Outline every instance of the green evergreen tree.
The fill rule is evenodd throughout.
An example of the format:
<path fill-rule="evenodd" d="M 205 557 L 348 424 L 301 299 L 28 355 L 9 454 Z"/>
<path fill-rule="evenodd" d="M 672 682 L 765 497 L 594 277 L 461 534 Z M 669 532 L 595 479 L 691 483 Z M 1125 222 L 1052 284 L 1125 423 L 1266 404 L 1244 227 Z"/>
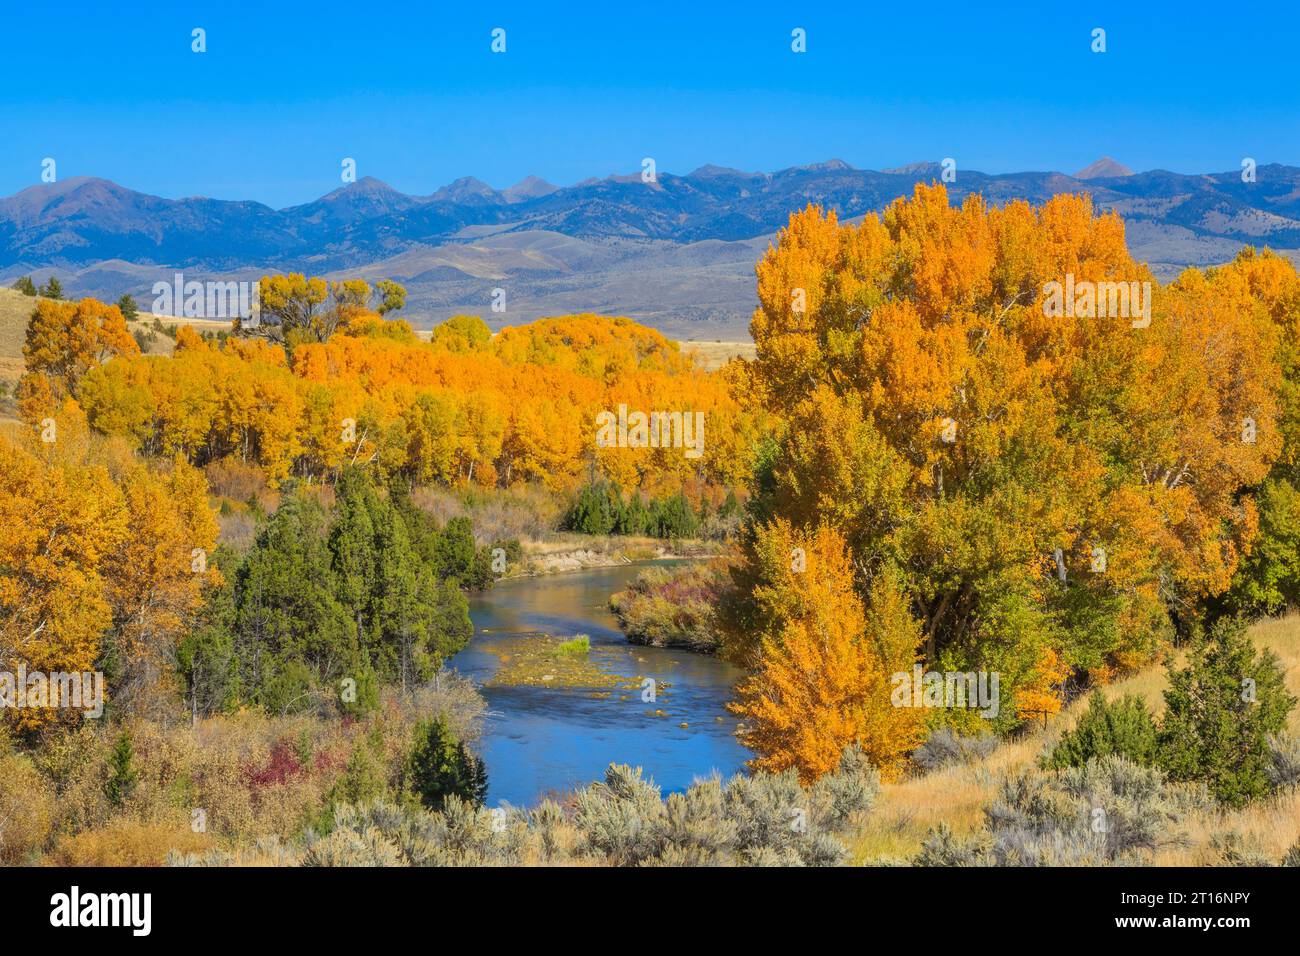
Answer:
<path fill-rule="evenodd" d="M 346 471 L 339 484 L 336 518 L 329 535 L 333 566 L 340 583 L 339 599 L 356 621 L 358 639 L 372 660 L 381 679 L 398 681 L 404 688 L 434 676 L 444 659 L 462 649 L 472 634 L 467 602 L 452 579 L 441 580 L 437 572 L 455 569 L 459 576 L 473 578 L 477 560 L 471 523 L 465 518 L 452 519 L 432 546 L 434 560 L 427 564 L 413 543 L 406 517 L 411 510 L 382 496 L 365 473 L 355 469 Z M 429 528 L 422 522 L 414 522 L 417 538 Z"/>
<path fill-rule="evenodd" d="M 134 321 L 138 316 L 138 306 L 132 295 L 128 294 L 124 294 L 119 299 L 117 303 L 119 309 L 127 322 Z"/>
<path fill-rule="evenodd" d="M 481 807 L 485 803 L 487 791 L 487 774 L 483 762 L 452 734 L 444 720 L 438 718 L 420 722 L 415 728 L 413 744 L 406 765 L 406 780 L 409 791 L 426 809 L 437 811 L 442 809 L 447 798 L 454 795 Z"/>
<path fill-rule="evenodd" d="M 565 520 L 565 526 L 569 530 L 584 534 L 607 535 L 613 532 L 617 518 L 613 496 L 607 483 L 600 481 L 593 481 L 580 488 Z"/>
<path fill-rule="evenodd" d="M 1088 706 L 1075 728 L 1064 735 L 1045 764 L 1050 768 L 1081 767 L 1094 757 L 1120 755 L 1140 765 L 1149 766 L 1155 761 L 1157 729 L 1153 718 L 1142 699 L 1129 694 L 1110 704 L 1099 690 L 1093 692 Z"/>
<path fill-rule="evenodd" d="M 625 502 L 621 502 L 617 514 L 616 531 L 620 534 L 638 536 L 652 534 L 652 527 L 653 515 L 640 493 L 633 491 Z"/>
<path fill-rule="evenodd" d="M 230 584 L 211 593 L 201 624 L 177 646 L 176 667 L 186 680 L 186 698 L 196 716 L 248 702 L 278 714 L 334 703 L 343 714 L 361 716 L 378 706 L 380 684 L 397 683 L 405 689 L 433 678 L 446 659 L 465 647 L 474 629 L 457 578 L 440 579 L 436 570 L 460 553 L 458 546 L 447 549 L 441 533 L 398 497 L 397 505 L 374 485 L 367 471 L 347 468 L 339 480 L 332 517 L 314 499 L 287 490 L 278 509 L 261 526 L 254 544 L 235 571 L 225 573 Z M 487 549 L 468 552 L 471 572 L 491 574 Z M 473 542 L 472 527 L 465 521 L 452 526 L 452 539 Z"/>
<path fill-rule="evenodd" d="M 1203 781 L 1221 803 L 1238 808 L 1269 791 L 1268 768 L 1270 764 L 1269 735 L 1280 733 L 1297 701 L 1286 689 L 1283 669 L 1272 651 L 1256 652 L 1243 619 L 1222 617 L 1211 629 L 1208 641 L 1193 650 L 1188 667 L 1170 674 L 1170 686 L 1165 692 L 1166 709 L 1158 738 L 1158 762 L 1173 781 Z"/>
<path fill-rule="evenodd" d="M 337 585 L 327 548 L 324 510 L 313 500 L 290 494 L 267 521 L 235 577 L 234 650 L 240 669 L 240 683 L 253 701 L 276 713 L 308 706 L 314 688 L 333 697 L 340 679 L 358 674 L 362 666 L 362 654 L 348 610 L 335 596 Z"/>
<path fill-rule="evenodd" d="M 435 548 L 435 559 L 440 578 L 455 578 L 463 583 L 472 580 L 475 562 L 478 550 L 474 536 L 472 523 L 469 518 L 461 516 L 450 519 L 440 533 Z"/>
<path fill-rule="evenodd" d="M 34 297 L 38 295 L 38 291 L 36 286 L 30 276 L 21 276 L 13 283 L 12 288 L 20 292 L 24 295 Z"/>
<path fill-rule="evenodd" d="M 39 291 L 39 295 L 48 299 L 61 300 L 63 297 L 63 290 L 60 282 L 56 277 L 50 276 L 47 282 Z"/>
<path fill-rule="evenodd" d="M 123 806 L 133 793 L 138 781 L 138 774 L 133 765 L 134 752 L 128 732 L 123 731 L 117 739 L 109 760 L 109 777 L 105 785 L 105 793 L 111 805 L 118 807 Z"/>
<path fill-rule="evenodd" d="M 653 509 L 655 533 L 662 538 L 685 538 L 693 536 L 698 528 L 698 519 L 682 491 L 674 495 L 656 502 Z"/>
<path fill-rule="evenodd" d="M 382 764 L 367 740 L 356 743 L 347 763 L 342 777 L 336 786 L 334 796 L 337 802 L 356 805 L 363 805 L 381 797 L 387 788 Z"/>
<path fill-rule="evenodd" d="M 339 710 L 342 714 L 353 717 L 360 717 L 378 710 L 380 681 L 368 658 L 363 657 L 350 674 L 340 679 L 338 683 L 337 701 Z"/>
<path fill-rule="evenodd" d="M 336 506 L 329 532 L 329 546 L 338 602 L 347 609 L 353 622 L 358 646 L 363 647 L 376 638 L 373 601 L 378 585 L 378 562 L 374 517 L 379 508 L 378 495 L 362 469 L 348 467 L 341 475 L 336 487 Z"/>

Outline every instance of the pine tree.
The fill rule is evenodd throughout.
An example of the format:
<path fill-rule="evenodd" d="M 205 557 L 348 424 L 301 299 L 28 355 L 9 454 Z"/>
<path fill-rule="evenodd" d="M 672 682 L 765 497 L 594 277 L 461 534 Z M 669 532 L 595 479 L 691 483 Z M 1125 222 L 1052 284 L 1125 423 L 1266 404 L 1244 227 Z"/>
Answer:
<path fill-rule="evenodd" d="M 567 517 L 565 524 L 568 529 L 579 533 L 597 535 L 608 535 L 614 530 L 616 521 L 615 506 L 607 483 L 597 481 L 586 484 L 579 491 Z"/>
<path fill-rule="evenodd" d="M 432 811 L 441 810 L 447 798 L 453 795 L 479 806 L 483 805 L 487 791 L 487 775 L 484 763 L 455 737 L 443 719 L 439 718 L 420 722 L 415 729 L 413 745 L 407 761 L 406 780 L 409 792 L 426 808 Z"/>
<path fill-rule="evenodd" d="M 117 305 L 122 314 L 124 319 L 128 322 L 134 321 L 138 316 L 138 306 L 132 295 L 128 294 L 124 294 L 119 299 Z"/>
<path fill-rule="evenodd" d="M 288 495 L 262 529 L 235 579 L 234 651 L 240 663 L 240 682 L 255 702 L 274 712 L 305 706 L 313 685 L 328 684 L 331 696 L 337 691 L 337 681 L 348 676 L 359 681 L 362 659 L 348 611 L 335 596 L 336 583 L 326 542 L 323 509 L 312 500 Z"/>
<path fill-rule="evenodd" d="M 1193 652 L 1189 666 L 1170 675 L 1170 686 L 1165 692 L 1166 709 L 1159 736 L 1158 761 L 1173 781 L 1203 781 L 1222 804 L 1237 808 L 1268 793 L 1270 756 L 1268 737 L 1281 731 L 1297 701 L 1286 689 L 1283 669 L 1272 651 L 1256 652 L 1243 620 L 1225 617 L 1214 624 L 1207 642 Z"/>
<path fill-rule="evenodd" d="M 138 774 L 133 766 L 134 752 L 128 732 L 123 731 L 118 737 L 109 760 L 110 776 L 105 785 L 105 793 L 110 803 L 115 807 L 121 807 L 131 796 L 138 780 Z"/>
<path fill-rule="evenodd" d="M 1100 691 L 1094 691 L 1087 708 L 1074 729 L 1066 733 L 1054 749 L 1046 765 L 1052 768 L 1081 767 L 1094 757 L 1119 755 L 1147 767 L 1155 761 L 1157 732 L 1155 723 L 1142 698 L 1129 694 L 1114 703 L 1109 703 Z"/>

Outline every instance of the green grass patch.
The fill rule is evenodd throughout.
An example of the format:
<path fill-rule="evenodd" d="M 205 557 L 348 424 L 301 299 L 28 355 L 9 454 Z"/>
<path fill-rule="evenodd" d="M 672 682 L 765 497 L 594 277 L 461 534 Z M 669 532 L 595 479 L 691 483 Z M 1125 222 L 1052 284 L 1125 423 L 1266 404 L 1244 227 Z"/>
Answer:
<path fill-rule="evenodd" d="M 576 635 L 576 636 L 555 646 L 553 653 L 558 657 L 586 657 L 590 652 L 590 638 L 586 635 Z"/>

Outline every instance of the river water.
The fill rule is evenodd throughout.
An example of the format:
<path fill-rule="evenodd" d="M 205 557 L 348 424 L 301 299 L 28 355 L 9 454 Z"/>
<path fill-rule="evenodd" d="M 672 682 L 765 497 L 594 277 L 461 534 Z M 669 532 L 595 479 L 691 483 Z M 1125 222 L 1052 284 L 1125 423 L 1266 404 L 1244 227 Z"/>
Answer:
<path fill-rule="evenodd" d="M 469 600 L 475 634 L 469 645 L 448 664 L 483 685 L 495 674 L 512 645 L 540 632 L 561 638 L 587 633 L 591 641 L 590 660 L 602 671 L 638 681 L 637 686 L 598 697 L 591 688 L 548 686 L 483 686 L 489 709 L 479 747 L 489 773 L 488 805 L 529 805 L 600 779 L 611 761 L 639 766 L 666 792 L 685 790 L 697 777 L 738 772 L 749 753 L 735 738 L 736 720 L 723 708 L 741 671 L 712 657 L 681 650 L 629 645 L 608 607 L 609 596 L 623 588 L 647 563 L 504 581 Z M 643 678 L 655 680 L 655 702 L 643 702 L 640 687 Z"/>

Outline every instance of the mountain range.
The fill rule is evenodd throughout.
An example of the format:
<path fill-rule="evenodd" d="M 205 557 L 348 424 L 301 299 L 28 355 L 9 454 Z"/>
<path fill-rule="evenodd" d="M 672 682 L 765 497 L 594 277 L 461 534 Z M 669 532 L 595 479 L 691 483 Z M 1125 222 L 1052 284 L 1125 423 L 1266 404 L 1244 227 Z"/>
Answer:
<path fill-rule="evenodd" d="M 636 172 L 559 187 L 532 176 L 502 191 L 469 176 L 424 196 L 406 194 L 375 178 L 362 178 L 309 203 L 276 210 L 260 203 L 199 198 L 163 199 L 96 178 L 76 178 L 31 187 L 0 201 L 0 281 L 27 273 L 57 275 L 70 294 L 110 297 L 129 291 L 147 309 L 153 284 L 182 269 L 187 279 L 255 278 L 269 271 L 304 271 L 318 275 L 397 279 L 411 290 L 405 315 L 420 326 L 459 312 L 480 313 L 496 327 L 576 310 L 629 315 L 681 338 L 743 338 L 755 302 L 753 265 L 792 211 L 817 202 L 851 221 L 911 192 L 916 183 L 941 179 L 939 163 L 921 163 L 880 171 L 857 169 L 839 159 L 765 174 L 707 165 L 685 175 L 662 173 L 648 183 Z M 1244 244 L 1266 245 L 1300 259 L 1300 167 L 1259 165 L 1254 182 L 1243 182 L 1241 171 L 1189 175 L 1160 170 L 1136 173 L 1106 157 L 1077 173 L 1027 172 L 993 175 L 961 168 L 948 188 L 955 202 L 976 191 L 996 205 L 1020 198 L 1037 204 L 1060 192 L 1089 192 L 1099 206 L 1124 216 L 1131 253 L 1167 279 L 1186 266 L 1226 261 Z M 506 313 L 490 311 L 495 288 L 506 289 Z"/>

